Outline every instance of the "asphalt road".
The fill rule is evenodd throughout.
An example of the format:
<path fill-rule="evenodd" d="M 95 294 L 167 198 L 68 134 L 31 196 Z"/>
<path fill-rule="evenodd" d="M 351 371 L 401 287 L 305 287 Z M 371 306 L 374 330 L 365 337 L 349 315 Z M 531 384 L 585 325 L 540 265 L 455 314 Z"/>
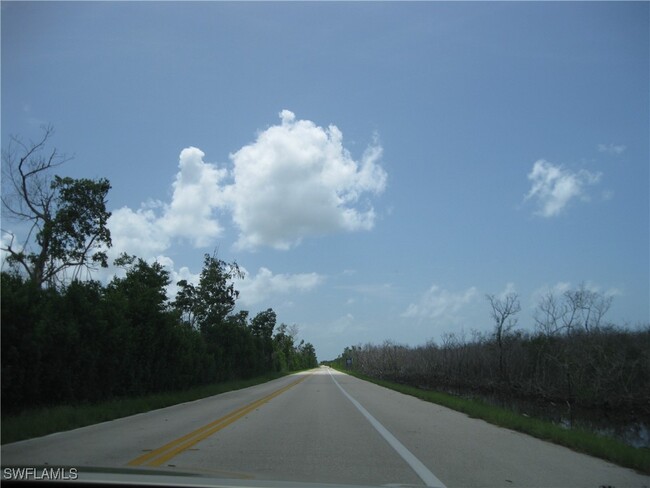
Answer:
<path fill-rule="evenodd" d="M 323 367 L 253 387 L 92 426 L 2 446 L 2 465 L 97 467 L 127 467 L 199 473 L 221 478 L 373 485 L 416 485 L 458 487 L 550 486 L 557 487 L 650 486 L 650 477 L 513 431 L 493 426 L 460 413 L 401 394 Z"/>

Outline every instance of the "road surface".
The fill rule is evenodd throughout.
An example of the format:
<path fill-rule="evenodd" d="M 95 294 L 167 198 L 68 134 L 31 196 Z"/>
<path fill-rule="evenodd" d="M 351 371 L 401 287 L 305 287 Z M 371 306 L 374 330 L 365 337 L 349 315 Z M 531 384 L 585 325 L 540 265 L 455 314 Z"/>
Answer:
<path fill-rule="evenodd" d="M 500 428 L 443 407 L 386 389 L 324 367 L 249 388 L 75 430 L 2 446 L 2 465 L 97 467 L 127 467 L 199 473 L 220 478 L 372 485 L 409 485 L 459 487 L 549 486 L 554 487 L 650 486 L 650 477 L 507 429 Z"/>

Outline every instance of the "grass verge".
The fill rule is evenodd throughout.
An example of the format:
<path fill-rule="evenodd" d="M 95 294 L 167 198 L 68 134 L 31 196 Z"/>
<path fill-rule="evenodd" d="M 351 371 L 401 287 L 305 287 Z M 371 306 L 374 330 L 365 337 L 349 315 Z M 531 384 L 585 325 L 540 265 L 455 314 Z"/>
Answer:
<path fill-rule="evenodd" d="M 613 438 L 599 435 L 585 429 L 565 429 L 551 422 L 521 415 L 515 412 L 488 404 L 477 400 L 466 399 L 440 392 L 420 389 L 415 387 L 369 377 L 354 371 L 338 369 L 345 373 L 376 384 L 423 400 L 441 405 L 466 414 L 470 417 L 484 420 L 495 425 L 511 429 L 548 441 L 565 446 L 573 450 L 604 459 L 625 467 L 634 469 L 645 474 L 650 474 L 650 449 L 636 448 L 627 445 Z"/>
<path fill-rule="evenodd" d="M 229 391 L 241 389 L 263 383 L 284 376 L 290 373 L 271 373 L 245 380 L 237 380 L 207 385 L 185 390 L 162 393 L 130 398 L 122 398 L 95 404 L 69 405 L 63 405 L 27 410 L 16 415 L 2 416 L 1 429 L 1 443 L 3 444 L 68 430 L 135 414 L 157 409 L 176 404 L 195 400 Z"/>

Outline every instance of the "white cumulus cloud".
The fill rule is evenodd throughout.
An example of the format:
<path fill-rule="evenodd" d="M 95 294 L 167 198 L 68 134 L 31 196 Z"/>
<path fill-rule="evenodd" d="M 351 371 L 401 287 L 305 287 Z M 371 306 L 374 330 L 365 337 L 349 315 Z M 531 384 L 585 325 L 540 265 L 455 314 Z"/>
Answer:
<path fill-rule="evenodd" d="M 214 215 L 214 211 L 222 204 L 222 196 L 219 185 L 222 180 L 227 176 L 227 170 L 218 168 L 212 164 L 203 162 L 204 152 L 194 147 L 188 147 L 181 151 L 179 159 L 179 170 L 173 185 L 173 193 L 171 202 L 166 208 L 160 223 L 165 233 L 170 236 L 182 237 L 192 240 L 196 247 L 202 247 L 210 245 L 221 233 L 222 229 Z"/>
<path fill-rule="evenodd" d="M 385 189 L 387 176 L 381 165 L 382 149 L 376 137 L 357 161 L 343 146 L 341 132 L 334 124 L 325 129 L 307 120 L 297 120 L 292 112 L 284 109 L 280 114 L 281 123 L 260 132 L 255 141 L 230 155 L 232 166 L 228 168 L 206 162 L 204 152 L 195 147 L 187 147 L 180 152 L 177 171 L 172 183 L 170 200 L 144 203 L 136 211 L 126 206 L 113 211 L 108 223 L 114 246 L 108 251 L 112 260 L 123 251 L 151 262 L 156 260 L 169 269 L 172 283 L 183 278 L 197 284 L 198 276 L 185 267 L 175 270 L 173 261 L 163 254 L 179 241 L 186 241 L 197 247 L 213 247 L 223 232 L 222 221 L 228 215 L 240 232 L 236 246 L 241 249 L 254 249 L 260 246 L 288 249 L 298 244 L 303 237 L 342 231 L 368 230 L 374 226 L 375 212 L 366 196 L 379 194 Z M 246 278 L 236 283 L 243 305 L 256 304 L 274 296 L 308 291 L 321 284 L 325 277 L 316 273 L 275 274 L 262 266 L 254 276 L 246 272 Z M 107 276 L 120 271 L 111 269 L 103 273 Z M 174 283 L 170 288 L 171 296 L 175 291 Z"/>
<path fill-rule="evenodd" d="M 334 124 L 325 129 L 308 120 L 297 120 L 292 112 L 284 109 L 280 114 L 281 124 L 270 127 L 259 134 L 254 142 L 241 148 L 230 156 L 232 166 L 229 170 L 204 161 L 205 154 L 197 147 L 186 147 L 179 155 L 178 171 L 172 184 L 172 194 L 170 202 L 158 202 L 154 205 L 143 205 L 137 211 L 126 207 L 117 210 L 108 222 L 116 249 L 145 257 L 156 255 L 171 246 L 175 239 L 187 240 L 197 247 L 213 246 L 224 230 L 218 219 L 229 213 L 239 232 L 236 248 L 253 249 L 263 246 L 286 250 L 298 244 L 305 237 L 343 231 L 368 230 L 374 226 L 375 212 L 366 195 L 380 194 L 386 187 L 387 174 L 381 166 L 382 149 L 376 137 L 358 160 L 353 159 L 348 150 L 343 147 L 341 132 Z"/>
<path fill-rule="evenodd" d="M 136 212 L 127 206 L 113 211 L 108 223 L 113 243 L 112 252 L 124 252 L 148 259 L 163 252 L 171 246 L 172 240 L 177 238 L 190 240 L 197 248 L 212 245 L 223 230 L 214 214 L 222 202 L 219 184 L 227 175 L 227 169 L 218 169 L 215 165 L 203 162 L 204 153 L 197 148 L 189 147 L 182 150 L 179 157 L 178 171 L 172 185 L 173 191 L 170 203 L 156 202 L 142 205 Z"/>
<path fill-rule="evenodd" d="M 341 132 L 334 124 L 325 129 L 308 120 L 297 120 L 292 112 L 285 110 L 280 113 L 281 124 L 270 127 L 259 134 L 255 142 L 243 147 L 230 156 L 233 164 L 233 183 L 224 188 L 224 196 L 239 232 L 237 247 L 241 249 L 254 249 L 261 246 L 268 246 L 278 249 L 288 249 L 300 243 L 303 237 L 342 231 L 368 230 L 374 226 L 375 212 L 369 202 L 361 199 L 364 194 L 378 194 L 385 190 L 387 175 L 380 165 L 382 150 L 376 139 L 366 150 L 359 161 L 354 160 L 343 146 Z"/>
<path fill-rule="evenodd" d="M 245 306 L 249 306 L 257 304 L 273 297 L 295 293 L 302 293 L 310 291 L 319 285 L 324 281 L 324 277 L 317 273 L 279 274 L 275 274 L 267 268 L 261 267 L 253 277 L 245 268 L 240 268 L 244 275 L 244 279 L 235 281 L 235 288 L 240 291 L 240 296 L 239 303 Z"/>
<path fill-rule="evenodd" d="M 587 201 L 588 197 L 585 187 L 598 183 L 602 175 L 601 173 L 594 173 L 584 170 L 573 172 L 544 160 L 537 160 L 527 178 L 532 182 L 531 190 L 525 195 L 525 200 L 535 199 L 539 207 L 536 213 L 543 217 L 552 217 L 560 214 L 572 199 L 579 198 Z"/>
<path fill-rule="evenodd" d="M 453 322 L 459 322 L 461 310 L 475 301 L 478 297 L 478 292 L 476 287 L 471 287 L 464 291 L 458 292 L 451 292 L 434 284 L 423 294 L 418 303 L 411 303 L 403 313 L 402 317 L 435 319 L 436 321 Z"/>
<path fill-rule="evenodd" d="M 153 209 L 144 207 L 136 211 L 126 207 L 113 211 L 108 221 L 108 226 L 111 232 L 112 245 L 111 252 L 117 254 L 124 252 L 144 258 L 150 258 L 166 250 L 170 244 L 170 236 L 164 232 Z"/>

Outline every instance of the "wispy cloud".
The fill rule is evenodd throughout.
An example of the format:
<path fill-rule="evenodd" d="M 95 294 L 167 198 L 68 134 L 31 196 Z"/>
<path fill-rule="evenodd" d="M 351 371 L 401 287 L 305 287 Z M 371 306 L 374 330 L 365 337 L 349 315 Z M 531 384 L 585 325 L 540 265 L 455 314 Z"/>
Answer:
<path fill-rule="evenodd" d="M 500 300 L 505 300 L 508 295 L 515 293 L 517 293 L 516 288 L 513 282 L 508 282 L 502 291 L 497 294 L 497 298 L 502 299 Z"/>
<path fill-rule="evenodd" d="M 560 281 L 552 285 L 545 285 L 538 288 L 533 291 L 530 296 L 530 305 L 531 309 L 537 307 L 541 299 L 549 294 L 550 294 L 556 297 L 562 297 L 566 292 L 576 288 L 581 285 L 574 285 L 570 282 L 566 281 Z M 607 298 L 620 296 L 624 295 L 623 289 L 613 286 L 605 288 L 591 281 L 587 281 L 584 285 L 585 289 L 594 293 L 598 293 Z"/>
<path fill-rule="evenodd" d="M 458 292 L 451 292 L 434 284 L 423 294 L 417 303 L 411 303 L 402 314 L 403 317 L 416 318 L 425 318 L 452 323 L 457 323 L 460 319 L 460 313 L 463 308 L 476 301 L 479 297 L 476 287 L 471 287 L 464 291 Z"/>
<path fill-rule="evenodd" d="M 610 143 L 610 144 L 597 144 L 597 150 L 602 153 L 605 153 L 613 155 L 620 155 L 628 148 L 624 145 L 620 145 Z"/>
<path fill-rule="evenodd" d="M 258 304 L 270 298 L 293 293 L 302 293 L 310 291 L 324 282 L 325 277 L 317 273 L 279 274 L 275 274 L 267 268 L 262 267 L 258 270 L 256 275 L 253 275 L 244 268 L 240 269 L 244 272 L 244 280 L 236 280 L 235 284 L 240 293 L 240 303 L 245 306 L 249 306 Z"/>
<path fill-rule="evenodd" d="M 589 199 L 586 188 L 599 182 L 603 173 L 594 173 L 584 169 L 574 172 L 544 160 L 537 160 L 527 178 L 532 182 L 531 188 L 524 198 L 525 201 L 533 199 L 537 202 L 538 208 L 536 214 L 547 218 L 559 215 L 572 199 L 579 198 L 585 201 Z"/>
<path fill-rule="evenodd" d="M 25 118 L 25 122 L 29 125 L 35 127 L 41 127 L 47 124 L 45 120 L 39 117 L 34 116 L 32 110 L 30 103 L 23 103 L 22 110 L 23 114 Z"/>
<path fill-rule="evenodd" d="M 338 288 L 351 291 L 365 296 L 372 297 L 380 297 L 385 298 L 389 296 L 394 292 L 393 287 L 390 283 L 377 283 L 373 284 L 366 284 L 344 285 L 339 286 Z"/>

